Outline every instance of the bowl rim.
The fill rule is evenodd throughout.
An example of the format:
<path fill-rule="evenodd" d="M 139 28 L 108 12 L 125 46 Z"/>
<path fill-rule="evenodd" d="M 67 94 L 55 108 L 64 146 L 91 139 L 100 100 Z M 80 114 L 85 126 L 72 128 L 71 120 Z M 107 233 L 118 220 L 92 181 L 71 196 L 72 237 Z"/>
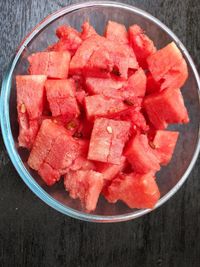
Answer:
<path fill-rule="evenodd" d="M 84 3 L 69 5 L 49 15 L 40 22 L 24 39 L 17 50 L 3 78 L 0 102 L 0 113 L 1 127 L 3 139 L 10 158 L 15 168 L 20 176 L 29 188 L 44 202 L 56 210 L 64 214 L 77 219 L 93 222 L 119 222 L 134 219 L 144 215 L 152 211 L 151 209 L 142 209 L 119 215 L 100 215 L 90 214 L 73 209 L 62 204 L 49 195 L 34 179 L 26 169 L 15 147 L 14 139 L 12 135 L 9 117 L 9 100 L 11 88 L 12 75 L 15 67 L 24 49 L 34 36 L 50 23 L 56 19 L 70 12 L 80 9 L 91 7 L 107 6 L 114 7 L 131 11 L 150 20 L 164 30 L 176 43 L 187 59 L 190 65 L 197 83 L 199 100 L 200 102 L 200 81 L 198 73 L 191 57 L 185 47 L 174 33 L 164 24 L 159 20 L 147 12 L 139 8 L 122 3 L 109 1 L 90 1 Z M 163 204 L 176 193 L 183 184 L 189 175 L 198 157 L 200 149 L 200 127 L 199 125 L 197 144 L 192 158 L 187 168 L 178 183 L 166 194 L 160 199 L 153 210 L 154 210 Z"/>

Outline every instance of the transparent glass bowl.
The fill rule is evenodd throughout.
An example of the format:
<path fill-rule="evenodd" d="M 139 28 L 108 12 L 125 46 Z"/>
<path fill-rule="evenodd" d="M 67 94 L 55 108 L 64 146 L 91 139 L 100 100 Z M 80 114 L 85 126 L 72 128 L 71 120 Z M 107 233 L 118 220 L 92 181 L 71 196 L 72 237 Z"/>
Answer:
<path fill-rule="evenodd" d="M 28 55 L 34 52 L 43 50 L 56 40 L 55 33 L 55 29 L 62 24 L 69 24 L 79 30 L 81 25 L 84 21 L 89 19 L 90 22 L 100 34 L 103 34 L 104 28 L 108 20 L 113 20 L 125 24 L 127 27 L 135 23 L 140 25 L 154 41 L 156 46 L 159 48 L 164 46 L 173 40 L 182 52 L 188 65 L 189 71 L 189 77 L 182 91 L 191 121 L 186 125 L 174 125 L 169 128 L 180 131 L 180 136 L 172 161 L 167 167 L 163 167 L 157 176 L 157 180 L 161 193 L 161 198 L 157 204 L 156 208 L 160 206 L 170 198 L 182 185 L 188 176 L 197 158 L 200 147 L 199 136 L 200 101 L 199 97 L 200 81 L 194 64 L 186 49 L 177 37 L 163 24 L 158 20 L 149 14 L 137 8 L 120 3 L 110 2 L 86 2 L 88 3 L 79 4 L 66 7 L 49 16 L 38 25 L 34 29 L 21 44 L 16 53 L 3 80 L 0 107 L 1 124 L 4 141 L 10 157 L 18 173 L 31 190 L 40 198 L 49 205 L 55 209 L 67 215 L 83 220 L 95 222 L 114 222 L 123 221 L 136 218 L 152 211 L 148 209 L 138 210 L 131 210 L 122 203 L 110 204 L 105 201 L 102 196 L 99 202 L 96 211 L 90 214 L 82 212 L 79 201 L 72 200 L 65 191 L 62 182 L 52 187 L 45 186 L 41 179 L 28 167 L 26 163 L 28 156 L 26 151 L 18 148 L 17 144 L 18 128 L 16 106 L 16 100 L 15 77 L 18 74 L 25 74 L 27 69 L 27 63 L 26 59 Z"/>

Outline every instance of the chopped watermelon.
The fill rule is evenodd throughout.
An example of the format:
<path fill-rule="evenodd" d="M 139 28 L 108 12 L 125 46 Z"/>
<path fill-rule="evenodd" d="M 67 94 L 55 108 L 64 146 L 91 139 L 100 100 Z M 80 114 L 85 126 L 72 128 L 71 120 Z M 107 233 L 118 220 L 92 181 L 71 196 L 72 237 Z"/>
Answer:
<path fill-rule="evenodd" d="M 156 52 L 156 48 L 154 45 L 152 40 L 144 33 L 143 29 L 139 26 L 135 24 L 130 27 L 129 28 L 129 42 L 133 49 L 140 66 L 145 69 L 147 68 L 147 59 L 148 57 Z"/>
<path fill-rule="evenodd" d="M 41 126 L 35 141 L 28 160 L 28 163 L 30 167 L 38 172 L 47 185 L 52 185 L 61 178 L 59 177 L 67 172 L 68 168 L 72 165 L 73 161 L 78 157 L 80 153 L 81 145 L 78 141 L 70 136 L 67 132 L 65 128 L 55 123 L 50 120 L 44 120 Z"/>
<path fill-rule="evenodd" d="M 177 141 L 179 134 L 179 132 L 162 130 L 157 130 L 155 136 L 153 140 L 153 145 L 155 146 L 155 150 L 160 161 L 160 164 L 165 165 L 167 165 L 170 161 L 172 157 Z"/>
<path fill-rule="evenodd" d="M 94 69 L 94 73 L 96 73 L 97 77 L 107 77 L 110 71 L 114 75 L 122 79 L 126 79 L 128 75 L 128 68 L 134 69 L 138 69 L 138 64 L 135 57 L 134 53 L 128 45 L 118 44 L 98 35 L 93 35 L 85 40 L 78 49 L 70 63 L 70 73 L 72 74 L 77 73 L 75 74 L 80 74 L 84 71 L 85 75 L 90 75 L 94 76 L 91 69 Z"/>
<path fill-rule="evenodd" d="M 112 21 L 108 21 L 108 23 L 106 27 L 105 33 L 105 37 L 110 40 L 116 42 L 118 42 L 124 44 L 128 44 L 128 34 L 126 28 L 123 24 L 120 24 L 116 22 Z"/>
<path fill-rule="evenodd" d="M 19 76 L 16 76 L 17 101 L 17 107 L 19 126 L 19 138 L 18 136 L 19 146 L 31 148 L 35 139 L 38 130 L 39 124 L 38 122 L 41 116 L 43 111 L 44 97 L 44 85 L 46 80 L 46 76 L 40 75 L 23 75 Z"/>
<path fill-rule="evenodd" d="M 83 206 L 86 210 L 88 212 L 94 211 L 96 207 L 98 199 L 102 189 L 103 185 L 103 178 L 101 174 L 95 171 L 89 170 L 80 170 L 76 171 L 70 171 L 65 175 L 64 180 L 64 185 L 66 190 L 69 191 L 70 196 L 74 199 L 75 199 L 79 198 L 80 199 Z"/>
<path fill-rule="evenodd" d="M 71 75 L 75 74 L 78 75 L 82 74 L 83 68 L 84 68 L 93 52 L 99 48 L 102 44 L 104 40 L 104 38 L 100 36 L 96 35 L 95 35 L 93 36 L 92 36 L 83 41 L 79 48 L 77 50 L 75 54 L 72 58 L 70 64 L 70 68 L 69 70 Z"/>
<path fill-rule="evenodd" d="M 82 27 L 81 38 L 83 40 L 84 40 L 94 35 L 98 35 L 97 34 L 94 28 L 90 25 L 88 21 L 87 21 L 83 23 L 81 27 Z"/>
<path fill-rule="evenodd" d="M 106 96 L 104 93 L 105 90 L 105 92 L 110 91 L 112 95 L 113 90 L 117 90 L 121 88 L 124 84 L 124 82 L 123 81 L 119 81 L 115 79 L 110 78 L 106 79 L 99 78 L 87 77 L 86 80 L 86 85 L 88 93 L 92 95 L 97 94 L 102 94 Z"/>
<path fill-rule="evenodd" d="M 143 114 L 134 107 L 130 107 L 122 111 L 120 111 L 110 116 L 114 119 L 117 120 L 127 121 L 131 122 L 131 131 L 129 131 L 133 134 L 139 131 L 143 133 L 148 131 L 149 130 L 149 126 L 148 126 L 144 117 Z"/>
<path fill-rule="evenodd" d="M 49 186 L 53 185 L 64 176 L 64 185 L 66 190 L 72 198 L 80 200 L 84 211 L 89 212 L 94 211 L 101 192 L 110 203 L 121 200 L 131 208 L 153 208 L 156 204 L 160 195 L 155 179 L 155 173 L 160 170 L 160 166 L 167 165 L 170 161 L 176 145 L 179 133 L 164 130 L 170 123 L 188 123 L 189 119 L 180 89 L 187 78 L 188 72 L 186 62 L 178 48 L 173 42 L 158 51 L 152 41 L 138 25 L 132 25 L 127 33 L 125 25 L 112 21 L 108 21 L 105 31 L 105 36 L 100 36 L 88 21 L 82 23 L 82 31 L 80 32 L 68 25 L 60 25 L 55 32 L 59 40 L 44 51 L 34 53 L 28 57 L 30 75 L 16 76 L 17 92 L 17 107 L 19 126 L 19 145 L 31 149 L 27 164 L 39 174 L 45 183 Z"/>
<path fill-rule="evenodd" d="M 128 82 L 127 85 L 126 90 L 132 90 L 135 96 L 142 97 L 144 97 L 146 90 L 146 76 L 142 68 L 139 68 L 137 71 L 128 78 Z"/>
<path fill-rule="evenodd" d="M 56 34 L 59 39 L 66 38 L 71 34 L 73 34 L 78 37 L 80 36 L 80 34 L 77 30 L 72 27 L 71 27 L 68 25 L 62 25 L 58 27 L 56 31 Z"/>
<path fill-rule="evenodd" d="M 188 123 L 189 119 L 186 107 L 185 107 L 183 98 L 181 93 L 179 89 L 176 89 L 172 90 L 169 88 L 170 89 L 166 89 L 159 93 L 155 93 L 148 96 L 144 99 L 144 106 L 147 113 L 150 121 L 156 129 L 164 129 L 167 127 L 167 123 Z"/>
<path fill-rule="evenodd" d="M 103 95 L 92 95 L 94 96 L 89 96 L 85 97 L 85 105 L 87 117 L 89 120 L 93 119 L 97 117 L 108 116 L 119 111 L 126 109 L 126 105 L 120 100 L 110 98 L 102 96 Z"/>
<path fill-rule="evenodd" d="M 104 195 L 109 202 L 114 203 L 119 200 L 121 200 L 125 203 L 131 208 L 136 208 L 140 209 L 147 208 L 154 208 L 155 204 L 156 204 L 160 197 L 160 193 L 154 177 L 150 174 L 141 174 L 133 173 L 128 175 L 121 175 L 112 181 L 111 185 L 104 191 Z"/>
<path fill-rule="evenodd" d="M 185 82 L 188 76 L 187 64 L 186 63 L 180 51 L 174 42 L 172 42 L 152 55 L 148 57 L 147 61 L 149 69 L 155 81 L 161 81 L 161 89 L 172 88 L 172 89 L 176 88 L 180 88 Z"/>
<path fill-rule="evenodd" d="M 62 52 L 57 52 L 52 51 L 48 52 L 40 52 L 33 54 L 28 57 L 28 60 L 30 64 L 29 69 L 30 74 L 33 75 L 45 75 L 49 77 L 50 78 L 57 78 L 64 79 L 68 77 L 68 72 L 70 59 L 71 57 L 69 52 L 68 51 Z"/>
<path fill-rule="evenodd" d="M 111 163 L 116 164 L 120 164 L 123 149 L 128 137 L 130 127 L 130 123 L 125 121 L 117 121 L 109 119 L 101 118 L 97 119 L 96 118 L 94 125 L 90 141 L 88 156 L 88 159 L 103 162 Z"/>
<path fill-rule="evenodd" d="M 75 90 L 76 90 L 74 81 L 72 79 L 64 80 L 55 80 L 51 79 L 46 81 L 45 85 L 47 97 L 52 115 L 52 116 L 56 117 L 57 116 L 61 116 L 64 122 L 65 121 L 69 121 L 73 119 L 74 118 L 78 117 L 80 112 L 78 106 L 75 96 Z"/>
<path fill-rule="evenodd" d="M 125 166 L 125 162 L 126 158 L 123 156 L 122 155 L 119 165 L 107 163 L 100 162 L 96 162 L 96 167 L 98 172 L 100 172 L 103 176 L 103 178 L 106 182 L 109 181 L 113 180 L 116 176 L 117 175 L 122 171 Z"/>
<path fill-rule="evenodd" d="M 61 25 L 63 26 L 59 26 L 56 31 L 56 34 L 60 40 L 56 43 L 47 48 L 50 51 L 55 51 L 59 52 L 64 51 L 68 51 L 72 54 L 70 55 L 74 55 L 74 54 L 82 42 L 82 40 L 78 31 L 71 27 L 67 25 Z"/>
<path fill-rule="evenodd" d="M 156 171 L 160 170 L 159 160 L 156 154 L 149 144 L 148 143 L 148 139 L 146 135 L 142 134 L 137 134 L 130 140 L 125 150 L 125 155 L 132 166 L 135 172 L 142 173 L 147 173 L 153 171 L 157 172 Z"/>
<path fill-rule="evenodd" d="M 151 73 L 149 73 L 151 72 L 147 73 L 146 78 L 147 78 L 146 87 L 146 93 L 147 95 L 152 93 L 159 92 L 160 90 L 161 85 L 160 82 L 156 82 L 153 77 Z"/>

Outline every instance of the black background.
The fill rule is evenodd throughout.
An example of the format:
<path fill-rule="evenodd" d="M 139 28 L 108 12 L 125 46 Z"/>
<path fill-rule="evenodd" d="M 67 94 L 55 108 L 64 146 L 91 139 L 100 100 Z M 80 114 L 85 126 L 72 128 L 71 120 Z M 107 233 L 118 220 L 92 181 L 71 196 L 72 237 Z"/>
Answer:
<path fill-rule="evenodd" d="M 50 267 L 63 266 L 85 266 L 89 267 L 100 266 L 129 266 L 152 267 L 156 266 L 169 267 L 200 267 L 200 164 L 199 160 L 185 184 L 171 200 L 154 212 L 136 220 L 117 224 L 96 224 L 79 221 L 60 214 L 39 200 L 26 186 L 17 174 L 9 159 L 0 137 L 0 266 L 10 266 L 14 267 L 21 266 L 46 266 Z M 0 78 L 1 78 L 16 48 L 28 32 L 42 19 L 50 13 L 71 3 L 76 3 L 82 1 L 42 0 L 34 0 L 30 1 L 22 0 L 0 0 Z M 200 63 L 200 0 L 139 0 L 137 1 L 122 1 L 141 8 L 149 12 L 170 27 L 186 46 L 193 58 L 199 71 Z"/>

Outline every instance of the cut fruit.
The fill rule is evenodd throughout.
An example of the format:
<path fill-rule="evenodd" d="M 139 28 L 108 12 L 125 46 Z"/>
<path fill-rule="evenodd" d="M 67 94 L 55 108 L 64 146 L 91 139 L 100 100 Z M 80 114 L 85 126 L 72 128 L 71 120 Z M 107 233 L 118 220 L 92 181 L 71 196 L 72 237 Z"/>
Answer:
<path fill-rule="evenodd" d="M 87 77 L 86 80 L 87 91 L 92 95 L 99 94 L 103 94 L 104 96 L 104 92 L 110 91 L 110 94 L 112 94 L 113 90 L 117 90 L 116 91 L 121 88 L 124 84 L 124 82 L 123 81 L 119 81 L 111 78 L 106 79 L 100 78 Z"/>
<path fill-rule="evenodd" d="M 179 132 L 171 131 L 157 130 L 155 136 L 153 140 L 153 145 L 154 143 L 156 153 L 160 161 L 160 164 L 165 165 L 167 165 L 170 161 L 172 157 L 177 141 L 178 140 Z"/>
<path fill-rule="evenodd" d="M 144 97 L 146 90 L 146 81 L 147 81 L 145 73 L 142 68 L 139 68 L 137 71 L 128 78 L 128 83 L 126 89 L 127 90 L 132 90 L 135 96 L 142 97 Z"/>
<path fill-rule="evenodd" d="M 142 134 L 137 134 L 136 136 L 132 137 L 132 138 L 129 142 L 125 150 L 125 155 L 132 166 L 135 172 L 142 173 L 155 172 L 160 170 L 159 160 L 156 154 L 153 149 L 152 149 L 148 143 L 148 139 L 146 135 Z"/>
<path fill-rule="evenodd" d="M 70 166 L 71 166 L 75 159 L 79 157 L 81 149 L 81 144 L 76 140 L 69 135 L 64 127 L 55 123 L 50 120 L 44 120 L 42 123 L 29 157 L 28 162 L 30 167 L 38 172 L 47 185 L 52 185 L 59 180 L 61 175 L 65 174 Z"/>
<path fill-rule="evenodd" d="M 127 204 L 131 208 L 135 208 L 139 209 L 148 208 L 153 209 L 160 197 L 160 193 L 154 177 L 150 174 L 141 174 L 134 173 L 127 175 L 121 175 L 112 181 L 111 185 L 108 186 L 107 190 L 104 190 L 104 195 L 109 202 L 114 203 L 120 200 Z"/>
<path fill-rule="evenodd" d="M 19 126 L 19 135 L 18 139 L 19 143 L 19 146 L 28 148 L 28 149 L 32 147 L 34 141 L 38 130 L 39 124 L 38 122 L 42 114 L 44 105 L 44 85 L 46 80 L 46 76 L 40 75 L 22 75 L 20 76 L 16 76 L 17 103 L 17 107 Z"/>
<path fill-rule="evenodd" d="M 94 35 L 98 35 L 97 34 L 94 28 L 90 25 L 88 21 L 87 21 L 83 23 L 81 27 L 82 27 L 81 38 L 83 40 L 84 40 Z"/>
<path fill-rule="evenodd" d="M 186 107 L 185 107 L 183 98 L 181 93 L 179 89 L 175 89 L 171 90 L 170 88 L 166 89 L 159 93 L 152 94 L 148 96 L 144 99 L 144 106 L 150 121 L 156 129 L 160 129 L 161 130 L 166 128 L 167 127 L 167 123 L 188 123 L 189 119 Z"/>
<path fill-rule="evenodd" d="M 80 113 L 77 102 L 75 96 L 75 90 L 76 90 L 74 81 L 72 79 L 64 80 L 52 80 L 52 79 L 46 81 L 45 86 L 46 90 L 47 98 L 51 112 L 53 117 L 61 116 L 64 122 L 67 122 L 73 119 L 78 117 Z"/>
<path fill-rule="evenodd" d="M 138 26 L 136 24 L 130 27 L 129 28 L 129 42 L 133 49 L 140 66 L 145 69 L 147 68 L 147 59 L 148 57 L 156 52 L 156 48 L 154 45 L 152 40 L 145 34 L 144 33 L 143 29 Z"/>
<path fill-rule="evenodd" d="M 186 63 L 180 51 L 174 42 L 172 42 L 152 55 L 148 57 L 147 61 L 148 63 L 149 69 L 155 81 L 161 81 L 161 89 L 172 88 L 172 89 L 176 88 L 180 88 L 185 82 L 188 76 L 187 64 Z"/>
<path fill-rule="evenodd" d="M 117 175 L 122 171 L 125 166 L 125 162 L 126 158 L 123 156 L 122 155 L 121 160 L 119 165 L 113 164 L 108 163 L 96 162 L 96 167 L 98 172 L 100 172 L 103 176 L 103 180 L 104 178 L 105 182 L 113 180 L 116 176 Z"/>
<path fill-rule="evenodd" d="M 97 203 L 99 197 L 103 186 L 103 178 L 101 174 L 97 172 L 91 170 L 87 170 L 85 171 L 82 170 L 78 171 L 70 171 L 65 175 L 64 180 L 64 185 L 66 190 L 69 191 L 70 196 L 74 199 L 75 199 L 79 198 L 83 206 L 86 210 L 88 212 L 95 210 Z"/>
<path fill-rule="evenodd" d="M 153 77 L 151 73 L 147 73 L 146 78 L 147 76 L 146 91 L 146 95 L 154 93 L 159 92 L 161 88 L 161 84 L 160 82 L 156 82 Z"/>
<path fill-rule="evenodd" d="M 90 120 L 92 120 L 97 117 L 108 116 L 119 111 L 124 110 L 127 108 L 126 106 L 121 100 L 105 97 L 101 95 L 92 95 L 94 96 L 89 96 L 85 97 L 85 105 L 87 117 Z"/>
<path fill-rule="evenodd" d="M 28 60 L 30 64 L 29 69 L 30 74 L 33 75 L 45 75 L 50 78 L 66 79 L 68 76 L 68 72 L 70 59 L 71 57 L 69 51 L 61 52 L 49 51 L 51 52 L 40 52 L 33 54 L 28 57 Z"/>
<path fill-rule="evenodd" d="M 88 156 L 88 159 L 93 160 L 115 164 L 120 164 L 123 149 L 128 137 L 130 127 L 130 123 L 125 121 L 118 121 L 102 118 L 98 118 L 100 119 L 96 119 L 94 125 L 90 141 Z"/>
<path fill-rule="evenodd" d="M 128 34 L 126 28 L 123 24 L 120 24 L 116 22 L 112 21 L 108 21 L 108 23 L 106 27 L 105 33 L 105 37 L 110 40 L 116 42 L 124 44 L 128 44 Z"/>

